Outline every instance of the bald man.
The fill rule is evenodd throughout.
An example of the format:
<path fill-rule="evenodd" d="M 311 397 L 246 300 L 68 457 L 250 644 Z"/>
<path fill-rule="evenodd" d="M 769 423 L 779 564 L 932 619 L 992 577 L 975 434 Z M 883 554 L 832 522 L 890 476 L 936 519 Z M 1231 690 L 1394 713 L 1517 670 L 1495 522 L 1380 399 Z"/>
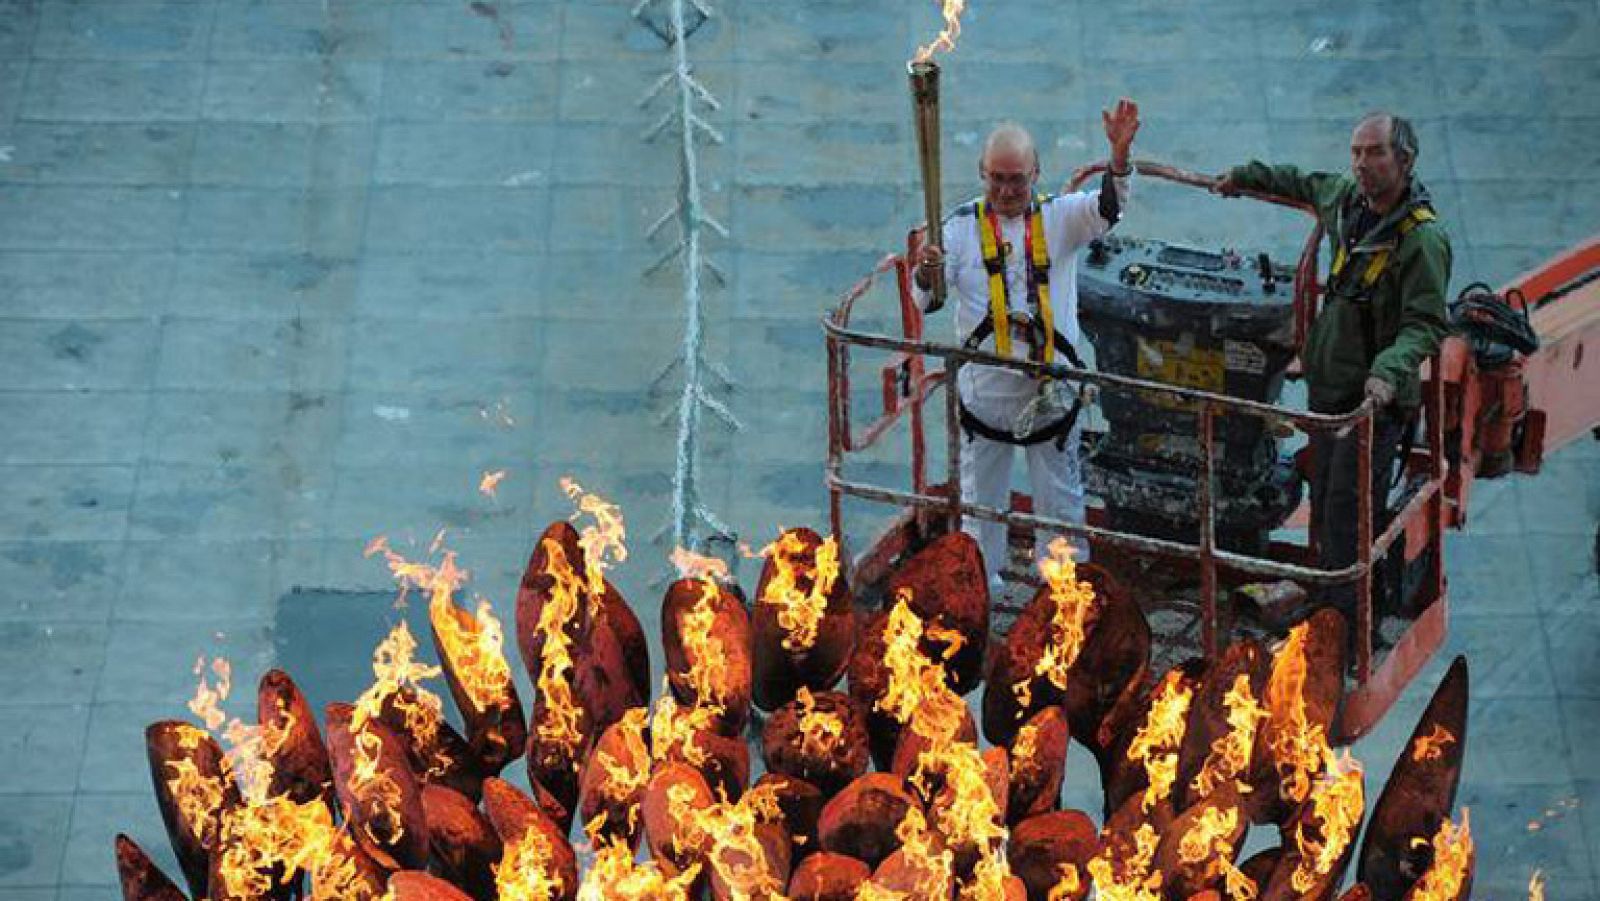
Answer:
<path fill-rule="evenodd" d="M 1005 122 L 988 134 L 978 164 L 984 195 L 958 209 L 942 223 L 943 250 L 928 244 L 921 250 L 915 270 L 915 297 L 929 313 L 935 279 L 942 277 L 954 304 L 955 333 L 964 346 L 1012 358 L 1081 365 L 1073 348 L 1081 336 L 1077 314 L 1076 269 L 1078 251 L 1114 226 L 1126 201 L 1131 145 L 1139 127 L 1137 104 L 1123 98 L 1113 111 L 1103 112 L 1103 125 L 1110 148 L 1110 168 L 1097 190 L 1061 195 L 1039 195 L 1040 160 L 1032 137 L 1020 124 Z M 1076 406 L 1060 387 L 999 366 L 964 366 L 959 379 L 962 430 L 961 486 L 963 501 L 1008 510 L 1012 460 L 1019 447 L 1026 453 L 1035 514 L 1082 524 L 1085 506 L 1079 451 L 1081 432 Z M 965 528 L 979 543 L 993 592 L 1004 588 L 999 576 L 1005 562 L 1005 526 L 997 522 L 969 519 Z M 1042 558 L 1050 536 L 1041 534 L 1034 551 Z M 1086 559 L 1086 545 L 1078 550 L 1079 559 Z"/>

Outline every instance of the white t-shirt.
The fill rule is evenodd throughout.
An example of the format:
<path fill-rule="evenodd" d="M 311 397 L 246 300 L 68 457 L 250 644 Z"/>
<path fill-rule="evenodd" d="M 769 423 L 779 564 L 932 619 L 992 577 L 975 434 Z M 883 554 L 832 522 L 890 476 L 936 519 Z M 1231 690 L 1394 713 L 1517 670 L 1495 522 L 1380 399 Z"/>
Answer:
<path fill-rule="evenodd" d="M 1078 251 L 1112 227 L 1099 214 L 1099 189 L 1048 197 L 1041 209 L 1050 262 L 1049 294 L 1055 327 L 1070 343 L 1077 344 L 1081 335 L 1078 321 L 1076 276 Z M 984 266 L 976 200 L 955 210 L 943 223 L 947 303 L 953 307 L 957 343 L 962 343 L 988 314 L 990 307 L 988 271 Z M 1005 255 L 1008 306 L 1013 311 L 1029 314 L 1024 236 L 1027 215 L 999 219 L 1002 240 L 1010 246 Z M 986 393 L 1032 394 L 1034 381 L 1021 373 L 990 367 L 966 366 L 962 373 L 962 392 L 966 396 L 975 386 Z M 1127 178 L 1113 178 L 1123 209 L 1129 193 Z M 913 278 L 914 299 L 925 311 L 932 294 L 917 287 Z M 1028 345 L 1013 336 L 1013 354 L 1025 358 Z M 982 349 L 995 353 L 994 338 L 987 338 Z"/>

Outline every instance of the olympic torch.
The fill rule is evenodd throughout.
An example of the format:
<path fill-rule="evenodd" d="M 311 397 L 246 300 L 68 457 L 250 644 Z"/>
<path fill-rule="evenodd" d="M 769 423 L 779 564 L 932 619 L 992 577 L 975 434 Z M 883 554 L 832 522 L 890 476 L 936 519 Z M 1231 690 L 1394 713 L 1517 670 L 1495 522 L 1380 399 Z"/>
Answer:
<path fill-rule="evenodd" d="M 940 145 L 939 66 L 930 59 L 917 59 L 907 63 L 924 196 L 926 227 L 925 240 L 934 247 L 942 246 L 942 218 Z M 930 310 L 939 308 L 946 298 L 943 272 L 933 275 Z"/>

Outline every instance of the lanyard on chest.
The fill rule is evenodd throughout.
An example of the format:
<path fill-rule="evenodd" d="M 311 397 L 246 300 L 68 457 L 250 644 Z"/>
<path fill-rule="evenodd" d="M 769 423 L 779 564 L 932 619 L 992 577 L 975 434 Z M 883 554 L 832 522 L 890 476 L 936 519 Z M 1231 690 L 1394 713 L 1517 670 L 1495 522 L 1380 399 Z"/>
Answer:
<path fill-rule="evenodd" d="M 1028 302 L 1036 335 L 1042 332 L 1042 363 L 1054 362 L 1056 333 L 1049 293 L 1050 261 L 1043 223 L 1042 205 L 1037 199 L 1031 204 L 1024 226 L 1024 250 L 1027 267 Z M 977 212 L 983 258 L 988 278 L 990 308 L 988 317 L 992 320 L 998 356 L 1010 358 L 1012 354 L 1008 291 L 1006 277 L 1006 252 L 998 217 L 986 202 L 980 200 Z M 1036 351 L 1041 342 L 1034 341 Z"/>

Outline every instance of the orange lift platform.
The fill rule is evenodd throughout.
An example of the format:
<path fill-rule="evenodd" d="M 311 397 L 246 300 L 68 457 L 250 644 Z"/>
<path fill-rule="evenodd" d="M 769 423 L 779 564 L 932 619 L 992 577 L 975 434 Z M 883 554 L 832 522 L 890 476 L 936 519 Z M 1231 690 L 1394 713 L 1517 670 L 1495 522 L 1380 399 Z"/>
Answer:
<path fill-rule="evenodd" d="M 928 341 L 911 289 L 911 260 L 921 231 L 909 235 L 906 254 L 888 256 L 824 317 L 828 366 L 828 445 L 826 472 L 832 529 L 853 562 L 853 582 L 868 599 L 898 560 L 972 517 L 1007 523 L 1014 557 L 1040 529 L 1089 542 L 1095 562 L 1109 570 L 1151 616 L 1164 609 L 1189 626 L 1173 632 L 1156 630 L 1158 664 L 1198 653 L 1212 659 L 1247 625 L 1229 608 L 1224 593 L 1244 584 L 1289 580 L 1305 589 L 1354 582 L 1357 592 L 1353 659 L 1337 730 L 1340 743 L 1353 742 L 1376 724 L 1443 642 L 1449 625 L 1444 532 L 1466 526 L 1471 485 L 1478 479 L 1539 471 L 1544 455 L 1572 441 L 1600 433 L 1600 234 L 1493 291 L 1480 290 L 1455 310 L 1458 325 L 1426 368 L 1420 439 L 1411 446 L 1386 527 L 1374 535 L 1370 494 L 1361 491 L 1359 560 L 1343 571 L 1318 568 L 1314 533 L 1302 541 L 1273 536 L 1259 553 L 1220 547 L 1216 528 L 1218 424 L 1224 417 L 1257 417 L 1279 430 L 1354 429 L 1359 446 L 1359 484 L 1370 478 L 1373 412 L 1367 404 L 1345 416 L 1327 416 L 1166 382 L 995 356 L 984 351 Z M 1193 505 L 1198 517 L 1196 541 L 1112 528 L 1102 507 L 1092 506 L 1084 526 L 1035 515 L 1028 496 L 1014 493 L 1007 510 L 961 502 L 959 487 L 961 437 L 954 381 L 963 365 L 1000 366 L 1105 391 L 1139 392 L 1162 397 L 1166 407 L 1192 413 L 1199 450 Z M 1294 348 L 1297 352 L 1322 297 L 1319 256 L 1324 236 L 1319 223 L 1308 235 L 1293 277 Z M 1375 565 L 1398 541 L 1413 579 L 1406 599 L 1375 641 L 1373 589 Z M 891 487 L 852 477 L 846 470 L 852 454 L 888 446 L 887 439 L 901 430 L 910 455 L 909 486 Z M 851 356 L 857 348 L 887 359 L 875 369 L 881 401 L 872 421 L 857 428 L 851 402 Z M 846 497 L 896 507 L 888 526 L 862 545 L 843 519 Z M 1538 341 L 1510 349 L 1474 336 L 1474 319 L 1521 317 Z M 862 314 L 900 325 L 894 335 L 854 327 L 858 308 L 889 294 L 874 287 L 892 277 L 895 306 Z M 1208 190 L 1213 179 L 1158 163 L 1137 161 L 1139 175 Z M 928 468 L 929 416 L 943 420 L 944 480 L 932 482 Z M 1104 170 L 1100 163 L 1075 172 L 1069 190 Z M 1311 210 L 1281 197 L 1246 195 L 1263 202 Z M 1025 565 L 1005 573 L 1013 583 L 1029 583 Z M 942 387 L 942 415 L 927 406 Z M 1296 462 L 1304 473 L 1310 451 L 1302 449 Z M 1305 522 L 1303 507 L 1289 519 Z"/>

